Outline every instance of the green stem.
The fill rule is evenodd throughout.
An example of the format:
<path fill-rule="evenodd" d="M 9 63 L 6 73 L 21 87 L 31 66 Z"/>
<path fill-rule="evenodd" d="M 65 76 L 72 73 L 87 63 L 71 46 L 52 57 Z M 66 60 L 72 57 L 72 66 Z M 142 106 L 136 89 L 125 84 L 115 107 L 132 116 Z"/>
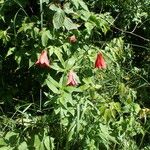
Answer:
<path fill-rule="evenodd" d="M 41 30 L 43 27 L 43 0 L 40 0 L 40 8 L 41 20 Z"/>
<path fill-rule="evenodd" d="M 40 89 L 40 113 L 42 110 L 42 89 Z"/>
<path fill-rule="evenodd" d="M 62 137 L 62 106 L 60 109 L 60 137 Z M 62 138 L 60 138 L 60 146 L 62 149 Z"/>
<path fill-rule="evenodd" d="M 77 104 L 77 137 L 78 137 L 79 133 L 79 128 L 80 124 L 79 120 L 80 122 L 80 106 L 81 105 Z M 78 139 L 78 138 L 77 138 L 77 139 Z"/>

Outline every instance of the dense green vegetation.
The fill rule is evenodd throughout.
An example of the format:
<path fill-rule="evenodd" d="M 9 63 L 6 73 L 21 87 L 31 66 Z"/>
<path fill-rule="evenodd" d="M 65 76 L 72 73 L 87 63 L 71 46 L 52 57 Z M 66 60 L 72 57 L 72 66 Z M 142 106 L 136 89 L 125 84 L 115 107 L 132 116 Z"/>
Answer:
<path fill-rule="evenodd" d="M 86 0 L 0 0 L 0 150 L 85 150 L 150 150 L 150 102 L 150 34 L 150 0 Z"/>

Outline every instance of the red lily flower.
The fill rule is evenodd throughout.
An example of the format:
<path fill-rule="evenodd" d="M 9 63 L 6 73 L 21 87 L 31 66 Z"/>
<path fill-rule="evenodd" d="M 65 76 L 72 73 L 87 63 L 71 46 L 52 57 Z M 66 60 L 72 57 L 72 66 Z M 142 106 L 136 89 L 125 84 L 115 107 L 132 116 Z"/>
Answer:
<path fill-rule="evenodd" d="M 79 84 L 77 82 L 76 79 L 76 74 L 72 71 L 71 70 L 68 74 L 67 85 L 71 86 L 75 86 Z"/>
<path fill-rule="evenodd" d="M 95 63 L 95 68 L 104 69 L 106 68 L 106 64 L 104 59 L 101 53 L 98 53 L 97 56 Z"/>
<path fill-rule="evenodd" d="M 42 51 L 40 56 L 35 64 L 38 65 L 43 68 L 51 66 L 49 64 L 48 56 L 47 55 L 47 51 L 44 50 Z"/>
<path fill-rule="evenodd" d="M 77 40 L 75 35 L 73 35 L 69 37 L 69 42 L 71 43 L 75 43 Z"/>

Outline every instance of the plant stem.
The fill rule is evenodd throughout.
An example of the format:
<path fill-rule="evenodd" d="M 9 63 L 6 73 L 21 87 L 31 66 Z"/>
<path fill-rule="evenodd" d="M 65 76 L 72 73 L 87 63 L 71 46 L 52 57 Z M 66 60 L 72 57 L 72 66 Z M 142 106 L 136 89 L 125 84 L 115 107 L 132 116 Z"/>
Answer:
<path fill-rule="evenodd" d="M 40 0 L 40 8 L 41 20 L 40 19 L 41 25 L 41 30 L 43 27 L 43 0 Z"/>
<path fill-rule="evenodd" d="M 42 89 L 40 89 L 40 111 L 42 111 Z"/>
<path fill-rule="evenodd" d="M 78 138 L 79 132 L 80 120 L 80 107 L 78 103 L 77 106 L 77 140 Z"/>

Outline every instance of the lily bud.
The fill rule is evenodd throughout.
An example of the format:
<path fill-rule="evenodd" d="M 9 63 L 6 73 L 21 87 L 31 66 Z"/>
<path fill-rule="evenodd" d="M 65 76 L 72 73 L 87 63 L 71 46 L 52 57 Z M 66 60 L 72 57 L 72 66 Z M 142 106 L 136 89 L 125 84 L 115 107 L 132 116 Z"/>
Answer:
<path fill-rule="evenodd" d="M 71 43 L 75 43 L 77 40 L 75 35 L 73 35 L 69 37 L 69 42 Z"/>
<path fill-rule="evenodd" d="M 95 63 L 95 68 L 104 69 L 106 68 L 106 64 L 104 59 L 101 53 L 98 53 L 97 56 Z"/>
<path fill-rule="evenodd" d="M 47 51 L 43 50 L 40 55 L 40 56 L 35 64 L 43 68 L 50 67 L 48 58 L 47 53 Z"/>
<path fill-rule="evenodd" d="M 75 86 L 78 85 L 76 78 L 77 74 L 76 76 L 75 72 L 71 71 L 68 73 L 67 85 L 71 86 Z"/>

